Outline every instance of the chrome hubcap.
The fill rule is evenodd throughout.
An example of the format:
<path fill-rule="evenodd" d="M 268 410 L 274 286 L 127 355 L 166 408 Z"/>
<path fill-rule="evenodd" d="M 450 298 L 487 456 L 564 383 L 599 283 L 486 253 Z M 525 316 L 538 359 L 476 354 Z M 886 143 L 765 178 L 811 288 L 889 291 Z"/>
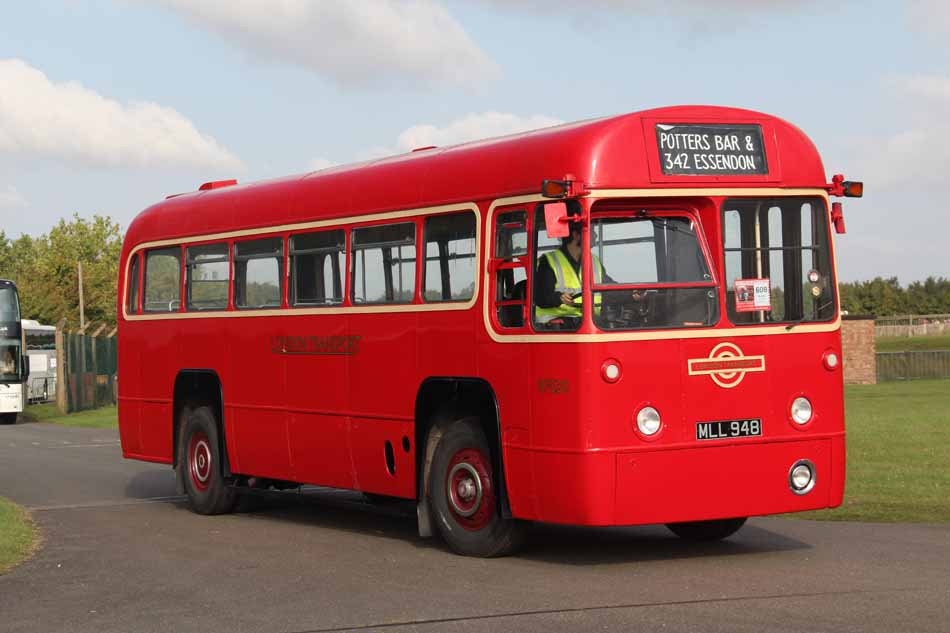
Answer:
<path fill-rule="evenodd" d="M 455 484 L 455 494 L 448 494 L 449 500 L 454 512 L 463 517 L 469 517 L 475 514 L 479 509 L 483 494 L 481 481 L 477 471 L 473 466 L 467 463 L 459 463 L 452 468 L 449 474 L 449 481 Z"/>

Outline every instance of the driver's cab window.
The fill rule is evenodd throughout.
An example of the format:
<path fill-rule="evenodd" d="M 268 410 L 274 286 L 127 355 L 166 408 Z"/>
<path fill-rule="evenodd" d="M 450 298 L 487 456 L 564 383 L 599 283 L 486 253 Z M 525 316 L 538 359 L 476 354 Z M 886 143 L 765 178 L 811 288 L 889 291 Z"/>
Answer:
<path fill-rule="evenodd" d="M 550 238 L 546 230 L 544 204 L 539 204 L 535 210 L 533 241 L 535 248 L 535 270 L 532 303 L 532 320 L 535 331 L 575 331 L 580 328 L 584 309 L 582 295 L 583 282 L 582 277 L 583 243 L 580 223 L 570 223 L 570 235 L 564 238 Z M 580 205 L 575 201 L 567 201 L 568 216 L 581 215 Z"/>

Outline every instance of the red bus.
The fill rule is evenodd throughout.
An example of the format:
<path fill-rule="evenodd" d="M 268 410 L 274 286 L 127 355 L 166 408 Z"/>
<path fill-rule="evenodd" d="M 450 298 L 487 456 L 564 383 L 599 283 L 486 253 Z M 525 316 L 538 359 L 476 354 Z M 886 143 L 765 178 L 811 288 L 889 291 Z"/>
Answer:
<path fill-rule="evenodd" d="M 173 465 L 195 512 L 228 513 L 240 488 L 321 485 L 416 501 L 421 535 L 438 531 L 453 551 L 476 556 L 502 555 L 518 546 L 528 521 L 595 526 L 665 523 L 680 537 L 722 539 L 739 529 L 747 517 L 839 506 L 846 478 L 840 327 L 831 226 L 844 231 L 840 203 L 830 204 L 830 195 L 861 195 L 861 183 L 827 179 L 817 150 L 801 131 L 781 119 L 744 109 L 694 106 L 656 109 L 444 148 L 423 148 L 409 154 L 261 183 L 212 182 L 149 207 L 132 222 L 124 240 L 119 295 L 119 420 L 124 457 Z"/>

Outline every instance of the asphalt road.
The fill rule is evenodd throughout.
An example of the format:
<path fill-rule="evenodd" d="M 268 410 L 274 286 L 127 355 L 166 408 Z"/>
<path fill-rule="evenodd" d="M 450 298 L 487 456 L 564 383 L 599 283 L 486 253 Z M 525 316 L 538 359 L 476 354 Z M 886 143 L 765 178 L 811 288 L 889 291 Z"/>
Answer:
<path fill-rule="evenodd" d="M 556 633 L 561 631 L 886 632 L 950 631 L 950 526 L 829 523 L 772 518 L 755 519 L 726 542 L 698 545 L 680 541 L 661 527 L 590 529 L 536 526 L 526 550 L 507 559 L 483 560 L 453 556 L 438 542 L 418 539 L 414 520 L 399 506 L 379 508 L 361 504 L 356 494 L 319 492 L 270 496 L 251 511 L 220 517 L 193 515 L 175 491 L 173 474 L 168 467 L 122 460 L 115 431 L 63 428 L 45 423 L 0 427 L 0 493 L 28 507 L 42 530 L 44 545 L 36 557 L 0 578 L 0 629 L 3 633 L 68 631 L 211 632 L 435 631 Z"/>

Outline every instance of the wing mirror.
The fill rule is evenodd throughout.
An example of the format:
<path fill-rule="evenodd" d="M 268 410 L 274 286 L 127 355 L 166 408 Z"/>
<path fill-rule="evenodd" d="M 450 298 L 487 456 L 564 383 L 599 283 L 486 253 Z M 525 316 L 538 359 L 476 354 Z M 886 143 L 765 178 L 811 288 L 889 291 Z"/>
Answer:
<path fill-rule="evenodd" d="M 548 238 L 561 238 L 570 236 L 570 229 L 568 224 L 571 220 L 568 216 L 568 209 L 566 203 L 563 202 L 549 203 L 544 206 L 545 216 L 545 227 Z"/>

